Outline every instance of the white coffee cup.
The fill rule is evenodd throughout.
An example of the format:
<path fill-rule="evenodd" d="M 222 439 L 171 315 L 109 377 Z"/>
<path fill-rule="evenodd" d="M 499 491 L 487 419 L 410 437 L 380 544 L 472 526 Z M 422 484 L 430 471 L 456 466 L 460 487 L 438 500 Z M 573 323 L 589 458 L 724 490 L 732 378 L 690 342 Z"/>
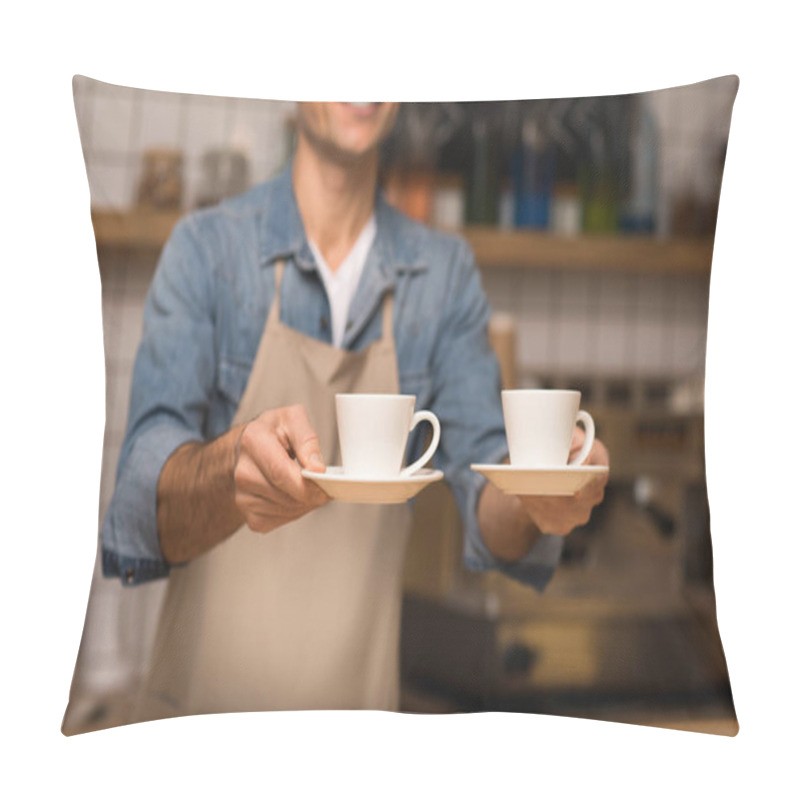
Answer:
<path fill-rule="evenodd" d="M 414 412 L 416 397 L 412 395 L 372 394 L 337 394 L 335 398 L 343 471 L 347 475 L 369 478 L 388 478 L 409 476 L 418 471 L 430 458 L 437 449 L 440 437 L 440 422 L 430 410 Z M 420 421 L 429 421 L 433 428 L 433 437 L 424 455 L 412 464 L 401 469 L 409 434 Z"/>
<path fill-rule="evenodd" d="M 594 442 L 595 432 L 594 421 L 588 412 L 579 409 L 581 396 L 580 391 L 562 390 L 503 390 L 502 395 L 503 410 L 511 465 L 521 467 L 559 467 L 580 465 L 587 456 Z M 568 462 L 574 428 L 577 422 L 582 423 L 585 430 L 585 441 L 579 453 Z"/>

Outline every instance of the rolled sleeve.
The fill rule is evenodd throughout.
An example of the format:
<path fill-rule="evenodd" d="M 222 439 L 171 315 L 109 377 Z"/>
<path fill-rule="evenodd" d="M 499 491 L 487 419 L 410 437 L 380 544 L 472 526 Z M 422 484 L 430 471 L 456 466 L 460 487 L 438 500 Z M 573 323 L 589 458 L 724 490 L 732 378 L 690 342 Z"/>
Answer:
<path fill-rule="evenodd" d="M 196 433 L 168 425 L 156 425 L 136 439 L 117 483 L 112 501 L 102 527 L 102 564 L 104 577 L 118 577 L 130 586 L 150 580 L 166 577 L 169 573 L 169 566 L 163 557 L 157 530 L 157 485 L 164 465 L 172 453 L 185 443 L 198 440 Z"/>
<path fill-rule="evenodd" d="M 475 513 L 465 521 L 464 561 L 466 568 L 476 571 L 496 570 L 518 581 L 533 587 L 539 591 L 543 591 L 551 580 L 561 558 L 563 547 L 563 537 L 543 533 L 523 557 L 513 562 L 505 562 L 498 559 L 488 550 L 477 527 L 477 504 L 485 482 L 483 476 L 478 475 L 482 482 L 470 496 L 470 501 L 474 500 Z M 469 525 L 474 525 L 475 531 L 469 531 Z"/>
<path fill-rule="evenodd" d="M 499 366 L 488 337 L 490 310 L 471 249 L 462 242 L 450 280 L 449 303 L 443 319 L 435 360 L 434 410 L 442 424 L 441 446 L 437 453 L 438 463 L 451 487 L 462 518 L 464 541 L 464 566 L 475 571 L 493 569 L 540 591 L 544 589 L 554 573 L 561 556 L 563 541 L 558 536 L 542 535 L 522 558 L 513 562 L 503 562 L 492 555 L 484 541 L 478 525 L 477 508 L 487 478 L 470 469 L 472 463 L 500 463 L 509 455 L 500 399 L 501 384 Z"/>
<path fill-rule="evenodd" d="M 214 384 L 216 368 L 213 327 L 212 277 L 209 263 L 193 235 L 191 221 L 185 220 L 177 226 L 162 254 L 145 306 L 143 332 L 134 367 L 128 423 L 117 470 L 115 490 L 101 528 L 103 574 L 107 577 L 118 577 L 128 586 L 168 575 L 169 567 L 162 554 L 157 527 L 157 491 L 160 475 L 167 460 L 180 446 L 190 441 L 203 441 L 211 391 Z"/>

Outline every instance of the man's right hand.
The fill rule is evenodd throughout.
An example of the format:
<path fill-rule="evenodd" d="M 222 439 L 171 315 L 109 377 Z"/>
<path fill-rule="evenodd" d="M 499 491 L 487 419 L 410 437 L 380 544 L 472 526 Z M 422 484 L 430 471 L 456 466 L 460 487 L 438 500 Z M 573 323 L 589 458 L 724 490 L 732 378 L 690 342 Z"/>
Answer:
<path fill-rule="evenodd" d="M 325 467 L 320 454 L 318 439 L 301 405 L 266 411 L 248 423 L 233 428 L 211 442 L 190 442 L 177 449 L 163 466 L 158 485 L 157 512 L 158 533 L 164 558 L 171 564 L 185 563 L 206 552 L 232 534 L 245 522 L 254 531 L 266 533 L 326 503 L 329 498 L 312 482 L 302 477 L 301 468 L 323 472 Z"/>
<path fill-rule="evenodd" d="M 234 470 L 235 502 L 237 508 L 253 531 L 266 533 L 326 503 L 330 499 L 318 486 L 301 475 L 301 469 L 319 472 L 325 472 L 317 435 L 311 425 L 305 410 L 300 404 L 267 411 L 242 427 L 237 442 Z"/>

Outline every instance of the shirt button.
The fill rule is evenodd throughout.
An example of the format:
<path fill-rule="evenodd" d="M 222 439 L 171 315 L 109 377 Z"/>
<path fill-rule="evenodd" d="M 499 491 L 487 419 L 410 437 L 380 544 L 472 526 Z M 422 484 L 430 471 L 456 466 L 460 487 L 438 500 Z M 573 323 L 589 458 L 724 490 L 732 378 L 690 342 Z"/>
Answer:
<path fill-rule="evenodd" d="M 320 324 L 321 330 L 326 331 L 328 330 L 329 322 L 329 321 L 327 316 L 322 316 L 320 319 Z"/>
<path fill-rule="evenodd" d="M 124 578 L 125 582 L 129 584 L 133 583 L 135 572 L 133 568 L 127 568 L 124 574 Z"/>

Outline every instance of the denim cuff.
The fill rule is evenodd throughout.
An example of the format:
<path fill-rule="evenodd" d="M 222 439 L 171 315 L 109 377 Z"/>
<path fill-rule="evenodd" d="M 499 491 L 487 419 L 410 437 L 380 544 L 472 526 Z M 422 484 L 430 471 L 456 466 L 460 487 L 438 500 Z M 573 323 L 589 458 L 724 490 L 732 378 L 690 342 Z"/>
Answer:
<path fill-rule="evenodd" d="M 153 580 L 165 578 L 169 575 L 170 567 L 163 559 L 157 560 L 142 558 L 132 558 L 119 555 L 115 552 L 102 547 L 102 571 L 103 577 L 110 578 L 118 577 L 125 586 L 133 586 Z"/>
<path fill-rule="evenodd" d="M 170 425 L 158 425 L 142 433 L 137 439 L 118 478 L 115 491 L 101 530 L 103 557 L 103 573 L 105 577 L 119 577 L 125 585 L 133 585 L 169 575 L 169 566 L 163 558 L 157 528 L 157 486 L 164 464 L 179 447 L 190 441 L 199 441 L 198 434 L 187 429 Z"/>
<path fill-rule="evenodd" d="M 504 562 L 494 556 L 489 550 L 480 533 L 477 518 L 477 508 L 481 493 L 487 481 L 486 477 L 479 473 L 471 471 L 467 491 L 467 508 L 472 512 L 464 515 L 464 566 L 473 571 L 496 570 L 541 592 L 545 589 L 552 577 L 560 561 L 564 543 L 563 537 L 542 533 L 526 554 L 515 562 Z M 500 463 L 509 455 L 507 450 L 498 453 L 496 459 L 488 459 L 486 463 Z"/>

